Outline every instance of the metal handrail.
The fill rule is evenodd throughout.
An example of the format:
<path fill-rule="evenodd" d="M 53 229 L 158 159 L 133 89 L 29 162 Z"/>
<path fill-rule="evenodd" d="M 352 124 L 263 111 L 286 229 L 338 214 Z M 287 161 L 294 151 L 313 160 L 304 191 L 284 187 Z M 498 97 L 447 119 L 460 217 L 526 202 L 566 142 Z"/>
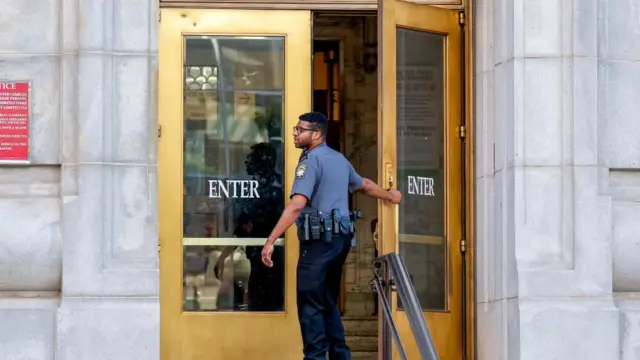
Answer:
<path fill-rule="evenodd" d="M 383 308 L 383 331 L 382 354 L 384 360 L 392 360 L 392 336 L 397 346 L 401 359 L 406 360 L 408 359 L 391 313 L 390 301 L 393 290 L 397 292 L 400 300 L 404 306 L 410 326 L 420 353 L 423 360 L 439 360 L 437 352 L 423 315 L 421 307 L 403 260 L 397 253 L 389 253 L 374 259 L 374 278 L 372 282 L 373 291 L 378 294 Z"/>

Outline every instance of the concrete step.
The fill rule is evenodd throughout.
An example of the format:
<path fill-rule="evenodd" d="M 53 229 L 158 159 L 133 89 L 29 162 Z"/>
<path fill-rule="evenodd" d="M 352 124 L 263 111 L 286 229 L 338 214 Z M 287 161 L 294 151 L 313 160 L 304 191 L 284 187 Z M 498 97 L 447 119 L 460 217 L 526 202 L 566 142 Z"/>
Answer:
<path fill-rule="evenodd" d="M 378 353 L 376 352 L 352 352 L 352 360 L 378 360 Z"/>
<path fill-rule="evenodd" d="M 378 332 L 378 324 L 377 320 L 373 319 L 343 319 L 342 321 L 344 326 L 346 335 L 349 336 L 377 336 Z"/>
<path fill-rule="evenodd" d="M 377 336 L 347 336 L 346 338 L 347 344 L 350 348 L 352 352 L 377 352 L 378 344 L 378 340 Z"/>

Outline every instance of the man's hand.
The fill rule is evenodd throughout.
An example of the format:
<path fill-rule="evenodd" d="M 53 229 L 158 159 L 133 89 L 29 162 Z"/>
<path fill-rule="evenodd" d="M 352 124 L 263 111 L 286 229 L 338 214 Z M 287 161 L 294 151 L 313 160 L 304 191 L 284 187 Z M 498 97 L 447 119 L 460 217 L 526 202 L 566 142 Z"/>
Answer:
<path fill-rule="evenodd" d="M 273 266 L 273 262 L 271 258 L 273 251 L 273 244 L 266 243 L 263 247 L 261 255 L 262 262 L 268 267 L 272 267 Z"/>
<path fill-rule="evenodd" d="M 391 197 L 390 202 L 392 202 L 394 204 L 398 204 L 401 202 L 402 194 L 396 189 L 390 188 L 392 189 L 388 189 L 388 191 L 391 195 Z"/>
<path fill-rule="evenodd" d="M 272 267 L 273 265 L 271 258 L 274 248 L 275 241 L 292 225 L 293 225 L 307 203 L 307 198 L 303 195 L 295 194 L 289 203 L 285 208 L 281 216 L 266 242 L 262 251 L 262 261 L 267 267 Z"/>

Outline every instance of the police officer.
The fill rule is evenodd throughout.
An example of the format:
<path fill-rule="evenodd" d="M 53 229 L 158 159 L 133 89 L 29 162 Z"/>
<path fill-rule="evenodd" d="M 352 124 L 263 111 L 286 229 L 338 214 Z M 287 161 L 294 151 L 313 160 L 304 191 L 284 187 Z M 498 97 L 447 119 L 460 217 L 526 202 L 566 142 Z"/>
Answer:
<path fill-rule="evenodd" d="M 399 204 L 402 195 L 395 189 L 384 190 L 370 180 L 361 177 L 342 154 L 328 147 L 325 141 L 328 124 L 327 118 L 320 113 L 312 112 L 301 115 L 293 131 L 295 146 L 304 149 L 297 165 L 290 201 L 265 244 L 261 256 L 265 265 L 271 267 L 274 242 L 295 222 L 298 226 L 298 237 L 301 242 L 297 270 L 297 305 L 303 343 L 304 360 L 324 360 L 328 351 L 330 360 L 351 359 L 350 350 L 346 343 L 344 330 L 337 304 L 342 275 L 342 269 L 350 248 L 354 228 L 348 207 L 348 192 L 360 191 L 369 196 Z"/>

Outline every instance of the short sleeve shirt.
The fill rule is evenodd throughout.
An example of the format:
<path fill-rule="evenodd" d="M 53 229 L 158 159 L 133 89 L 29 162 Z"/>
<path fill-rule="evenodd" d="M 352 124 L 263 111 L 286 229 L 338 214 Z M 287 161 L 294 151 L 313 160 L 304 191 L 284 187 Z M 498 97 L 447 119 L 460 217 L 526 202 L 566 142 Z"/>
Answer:
<path fill-rule="evenodd" d="M 306 197 L 308 202 L 304 212 L 313 212 L 317 211 L 328 213 L 335 209 L 339 209 L 342 215 L 348 214 L 348 205 L 349 193 L 358 190 L 362 185 L 362 178 L 342 154 L 330 148 L 325 143 L 303 154 L 295 170 L 293 186 L 291 196 L 298 194 Z"/>

